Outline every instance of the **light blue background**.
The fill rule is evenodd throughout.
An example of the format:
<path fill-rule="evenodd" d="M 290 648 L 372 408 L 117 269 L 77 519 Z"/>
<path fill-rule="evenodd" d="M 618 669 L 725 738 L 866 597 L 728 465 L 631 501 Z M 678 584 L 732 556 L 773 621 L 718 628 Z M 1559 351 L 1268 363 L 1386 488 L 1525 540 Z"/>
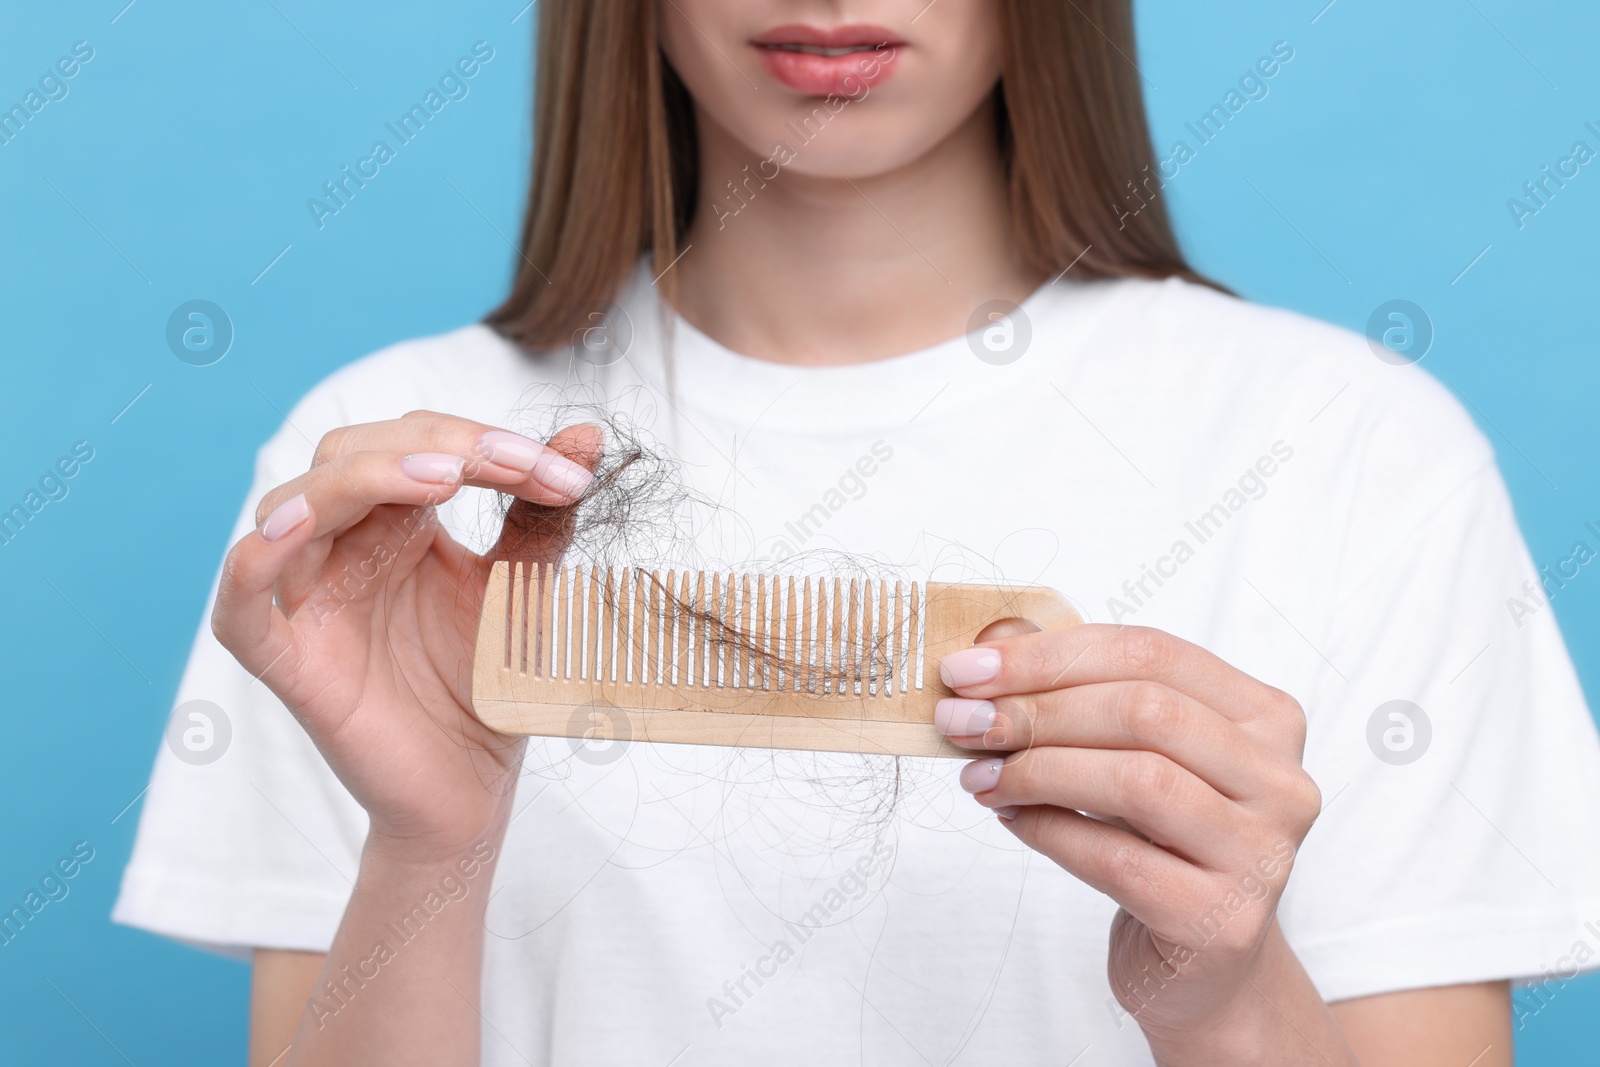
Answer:
<path fill-rule="evenodd" d="M 96 456 L 0 555 L 5 661 L 0 898 L 10 904 L 79 839 L 98 850 L 63 901 L 51 904 L 0 956 L 0 1061 L 81 1065 L 243 1063 L 247 968 L 107 921 L 145 782 L 208 585 L 250 476 L 252 453 L 304 390 L 342 363 L 401 338 L 445 330 L 479 317 L 506 288 L 527 160 L 532 13 L 504 2 L 318 4 L 302 1 L 95 0 L 9 6 L 0 37 L 0 105 L 10 106 L 77 40 L 90 41 L 96 56 L 0 155 L 0 441 L 0 509 L 9 508 L 77 440 L 89 440 Z M 1595 345 L 1600 162 L 1590 165 L 1520 232 L 1505 205 L 1523 184 L 1600 124 L 1600 8 L 1573 0 L 1527 7 L 1512 0 L 1271 0 L 1218 5 L 1147 0 L 1139 5 L 1143 70 L 1161 150 L 1279 39 L 1297 56 L 1167 190 L 1195 263 L 1250 297 L 1360 329 L 1380 302 L 1404 296 L 1428 310 L 1439 335 L 1425 365 L 1467 400 L 1498 449 L 1536 560 L 1553 563 L 1600 513 Z M 320 233 L 304 204 L 479 39 L 491 43 L 497 58 Z M 1524 1064 L 1591 1062 L 1600 1023 L 1600 979 L 1566 984 L 1518 1036 Z M 238 330 L 230 355 L 211 367 L 186 366 L 163 343 L 168 313 L 193 297 L 223 305 Z M 1592 699 L 1600 692 L 1600 575 L 1584 574 L 1554 602 Z"/>

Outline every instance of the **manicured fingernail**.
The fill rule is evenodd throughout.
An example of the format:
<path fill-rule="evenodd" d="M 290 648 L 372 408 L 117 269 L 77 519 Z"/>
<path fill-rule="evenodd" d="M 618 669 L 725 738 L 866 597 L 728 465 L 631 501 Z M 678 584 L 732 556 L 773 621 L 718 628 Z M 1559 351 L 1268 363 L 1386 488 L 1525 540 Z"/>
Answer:
<path fill-rule="evenodd" d="M 935 727 L 946 735 L 954 737 L 974 737 L 984 735 L 994 724 L 996 712 L 995 706 L 991 701 L 960 698 L 944 698 L 937 702 L 935 708 Z"/>
<path fill-rule="evenodd" d="M 524 473 L 530 472 L 546 450 L 539 443 L 521 435 L 502 430 L 490 430 L 481 434 L 476 443 L 477 454 L 487 461 Z"/>
<path fill-rule="evenodd" d="M 1007 806 L 994 809 L 994 813 L 1002 820 L 1008 822 L 1015 821 L 1021 810 L 1021 806 Z"/>
<path fill-rule="evenodd" d="M 569 497 L 580 496 L 593 481 L 593 475 L 587 469 L 530 439 L 505 430 L 489 430 L 480 435 L 477 442 L 477 453 L 487 461 L 527 474 L 556 493 Z"/>
<path fill-rule="evenodd" d="M 998 649 L 983 647 L 973 647 L 945 656 L 940 662 L 940 674 L 945 685 L 954 688 L 986 683 L 997 677 L 1001 669 L 1001 657 Z"/>
<path fill-rule="evenodd" d="M 545 486 L 565 496 L 576 498 L 582 494 L 593 481 L 593 474 L 585 468 L 553 451 L 546 450 L 531 469 L 530 476 Z"/>
<path fill-rule="evenodd" d="M 276 541 L 291 532 L 309 518 L 310 512 L 309 504 L 304 494 L 300 494 L 284 502 L 272 511 L 260 527 L 260 533 L 263 539 L 269 542 Z"/>
<path fill-rule="evenodd" d="M 436 453 L 407 454 L 401 461 L 402 471 L 409 477 L 417 481 L 436 484 L 452 484 L 460 480 L 463 468 L 463 461 L 461 457 Z"/>
<path fill-rule="evenodd" d="M 997 757 L 972 762 L 965 766 L 960 774 L 960 783 L 963 789 L 972 794 L 982 793 L 994 788 L 999 780 L 1001 769 L 1005 762 L 1004 758 Z"/>

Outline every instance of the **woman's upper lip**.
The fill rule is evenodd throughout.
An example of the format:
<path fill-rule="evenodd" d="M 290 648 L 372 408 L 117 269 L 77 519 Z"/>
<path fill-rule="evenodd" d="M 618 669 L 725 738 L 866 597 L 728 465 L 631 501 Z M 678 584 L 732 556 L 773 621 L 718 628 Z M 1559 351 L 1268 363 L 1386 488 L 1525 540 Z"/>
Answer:
<path fill-rule="evenodd" d="M 845 25 L 826 28 L 801 24 L 791 24 L 774 28 L 753 39 L 751 43 L 758 46 L 803 45 L 826 48 L 836 48 L 903 44 L 896 34 L 882 27 L 862 24 Z"/>

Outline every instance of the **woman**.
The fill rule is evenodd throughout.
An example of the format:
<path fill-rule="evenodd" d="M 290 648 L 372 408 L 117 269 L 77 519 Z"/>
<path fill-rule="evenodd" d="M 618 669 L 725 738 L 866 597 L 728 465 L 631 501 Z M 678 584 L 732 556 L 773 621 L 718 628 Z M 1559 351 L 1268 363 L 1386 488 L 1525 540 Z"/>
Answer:
<path fill-rule="evenodd" d="M 1167 222 L 1140 99 L 1127 2 L 560 0 L 543 5 L 533 186 L 512 295 L 483 325 L 390 349 L 338 372 L 308 395 L 267 448 L 180 698 L 212 700 L 233 721 L 233 749 L 205 768 L 161 754 L 118 917 L 194 941 L 254 949 L 253 1064 L 945 1063 L 1506 1065 L 1512 1062 L 1508 979 L 1541 974 L 1600 909 L 1594 838 L 1600 747 L 1549 612 L 1509 622 L 1502 604 L 1535 577 L 1487 444 L 1442 388 L 1337 330 L 1225 296 L 1186 267 Z M 1039 582 L 1071 593 L 1091 623 L 1059 632 L 1008 622 L 944 661 L 939 724 L 975 762 L 903 761 L 898 781 L 861 780 L 859 760 L 642 745 L 592 749 L 495 735 L 471 716 L 468 665 L 493 540 L 478 525 L 485 490 L 580 514 L 607 443 L 598 427 L 575 423 L 542 444 L 505 428 L 530 401 L 579 389 L 649 422 L 692 486 L 734 516 L 695 547 L 729 566 L 835 548 L 922 573 Z M 890 819 L 849 810 L 898 789 Z M 555 559 L 563 545 L 547 538 L 517 552 Z"/>

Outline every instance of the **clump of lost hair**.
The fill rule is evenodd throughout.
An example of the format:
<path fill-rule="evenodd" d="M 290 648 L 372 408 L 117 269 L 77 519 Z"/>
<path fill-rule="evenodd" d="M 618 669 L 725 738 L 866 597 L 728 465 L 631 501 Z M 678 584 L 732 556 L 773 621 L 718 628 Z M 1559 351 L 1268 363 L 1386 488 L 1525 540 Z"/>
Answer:
<path fill-rule="evenodd" d="M 693 570 L 772 570 L 774 561 L 714 560 L 706 545 L 718 543 L 713 529 L 734 516 L 690 487 L 680 462 L 637 419 L 604 402 L 577 402 L 564 398 L 525 408 L 518 430 L 544 441 L 593 470 L 594 479 L 577 501 L 559 507 L 502 494 L 495 515 L 502 529 L 492 557 L 559 565 L 578 563 L 599 572 L 626 567 L 649 576 L 672 567 Z M 838 847 L 841 828 L 853 839 L 882 832 L 908 788 L 932 771 L 917 772 L 899 756 L 733 748 L 717 776 L 727 788 L 757 795 L 774 789 L 792 797 L 802 793 L 844 815 L 817 848 Z M 687 603 L 671 583 L 647 576 L 671 615 L 709 634 L 715 657 L 737 655 L 741 664 L 773 665 L 777 654 L 740 623 L 693 597 Z M 853 578 L 881 580 L 889 569 L 864 558 L 841 552 L 814 552 L 782 560 L 781 570 Z M 861 684 L 862 664 L 846 662 L 810 673 L 817 692 L 837 692 Z M 561 429 L 584 425 L 594 433 L 557 435 Z M 601 586 L 606 599 L 618 595 L 608 581 Z M 585 440 L 599 442 L 595 451 L 586 451 Z"/>

